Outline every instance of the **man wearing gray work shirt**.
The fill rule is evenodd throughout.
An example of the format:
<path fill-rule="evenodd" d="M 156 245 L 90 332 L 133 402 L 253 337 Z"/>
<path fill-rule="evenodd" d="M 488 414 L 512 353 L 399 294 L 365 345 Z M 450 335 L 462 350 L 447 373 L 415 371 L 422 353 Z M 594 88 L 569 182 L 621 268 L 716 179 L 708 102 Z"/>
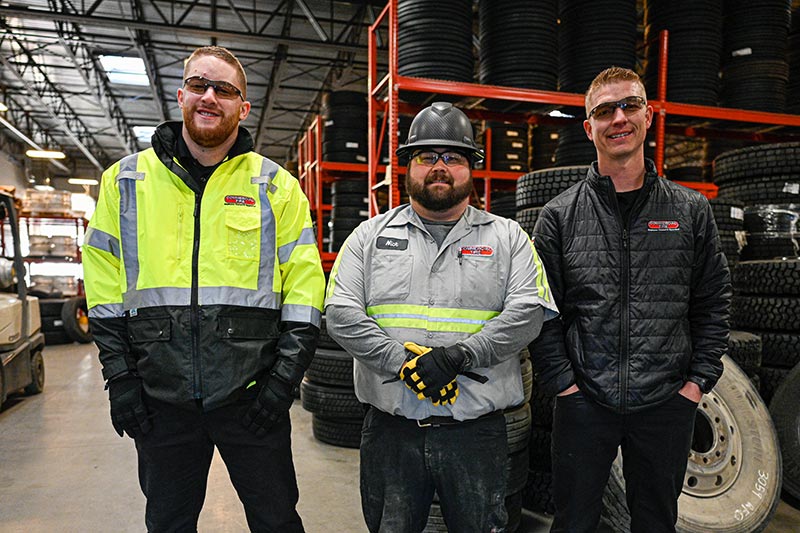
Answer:
<path fill-rule="evenodd" d="M 328 333 L 354 357 L 355 390 L 360 401 L 370 405 L 364 421 L 361 446 L 361 492 L 363 512 L 369 531 L 418 532 L 424 529 L 435 490 L 438 494 L 443 516 L 451 532 L 505 532 L 505 468 L 507 444 L 503 409 L 524 403 L 519 353 L 538 333 L 544 320 L 557 315 L 545 274 L 530 240 L 517 223 L 470 207 L 471 167 L 483 159 L 483 151 L 474 144 L 472 127 L 464 113 L 448 103 L 436 103 L 418 113 L 411 125 L 407 144 L 398 149 L 398 156 L 409 159 L 405 185 L 411 205 L 402 205 L 361 224 L 346 241 L 331 271 L 326 303 Z"/>

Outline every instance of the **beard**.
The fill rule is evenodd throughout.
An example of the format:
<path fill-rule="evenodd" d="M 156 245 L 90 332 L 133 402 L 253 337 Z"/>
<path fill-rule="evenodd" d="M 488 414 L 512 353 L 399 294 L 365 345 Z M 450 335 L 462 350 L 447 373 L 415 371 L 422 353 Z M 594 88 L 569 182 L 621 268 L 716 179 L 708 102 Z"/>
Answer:
<path fill-rule="evenodd" d="M 441 188 L 433 189 L 427 186 L 431 183 L 442 178 L 442 173 L 438 173 L 427 175 L 421 184 L 419 181 L 413 181 L 410 177 L 410 173 L 406 173 L 405 184 L 406 190 L 409 196 L 425 208 L 431 211 L 446 211 L 469 197 L 473 187 L 471 176 L 466 182 L 459 186 L 454 186 L 452 177 L 446 174 L 446 179 L 450 186 L 449 188 Z"/>
<path fill-rule="evenodd" d="M 205 148 L 214 148 L 221 145 L 230 137 L 232 133 L 238 129 L 239 119 L 237 114 L 227 115 L 220 111 L 221 115 L 219 124 L 213 128 L 207 127 L 200 127 L 195 122 L 195 115 L 196 107 L 190 108 L 184 106 L 183 111 L 184 123 L 191 138 L 195 143 Z"/>

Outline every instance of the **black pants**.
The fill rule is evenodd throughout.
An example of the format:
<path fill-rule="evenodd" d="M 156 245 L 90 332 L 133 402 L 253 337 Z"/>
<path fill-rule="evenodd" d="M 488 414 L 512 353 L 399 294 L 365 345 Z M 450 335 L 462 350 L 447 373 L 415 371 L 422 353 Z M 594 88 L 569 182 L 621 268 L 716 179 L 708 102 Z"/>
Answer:
<path fill-rule="evenodd" d="M 504 531 L 507 518 L 504 505 L 506 481 L 507 443 L 505 417 L 499 413 L 463 423 L 420 428 L 415 421 L 389 415 L 371 407 L 364 420 L 360 456 L 361 495 L 363 512 L 368 529 L 373 533 L 419 533 L 425 528 L 435 490 L 438 494 L 443 517 L 450 533 L 500 533 Z"/>
<path fill-rule="evenodd" d="M 596 531 L 602 509 L 602 496 L 619 446 L 622 450 L 627 505 L 631 513 L 631 532 L 674 532 L 677 519 L 677 500 L 681 492 L 693 432 L 696 404 L 679 394 L 664 404 L 644 412 L 623 415 L 615 413 L 589 400 L 580 391 L 571 395 L 556 398 L 552 438 L 553 483 L 556 512 L 551 532 L 587 533 Z"/>
<path fill-rule="evenodd" d="M 299 497 L 291 451 L 291 424 L 287 413 L 264 438 L 257 438 L 241 424 L 241 412 L 251 399 L 206 412 L 188 410 L 147 398 L 147 406 L 153 416 L 151 432 L 136 440 L 140 485 L 146 498 L 146 524 L 148 532 L 192 532 L 197 530 L 197 521 L 204 502 L 208 474 L 215 446 L 223 459 L 234 487 L 244 507 L 249 528 L 253 531 L 290 533 L 303 532 L 302 522 L 295 509 Z"/>

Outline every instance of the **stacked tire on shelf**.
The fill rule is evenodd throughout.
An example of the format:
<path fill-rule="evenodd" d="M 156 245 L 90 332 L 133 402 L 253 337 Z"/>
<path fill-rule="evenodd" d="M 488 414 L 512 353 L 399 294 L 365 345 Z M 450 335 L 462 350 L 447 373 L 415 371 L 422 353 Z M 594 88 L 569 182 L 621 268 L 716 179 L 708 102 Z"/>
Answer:
<path fill-rule="evenodd" d="M 73 342 L 88 343 L 92 341 L 92 335 L 89 328 L 87 303 L 84 297 L 69 297 L 67 298 L 40 298 L 39 303 L 42 326 L 42 331 L 45 336 L 46 345 L 64 344 Z"/>
<path fill-rule="evenodd" d="M 332 207 L 329 225 L 330 234 L 329 245 L 329 252 L 338 252 L 345 240 L 360 223 L 368 218 L 368 196 L 366 175 L 352 179 L 337 179 L 332 186 Z"/>
<path fill-rule="evenodd" d="M 302 407 L 312 413 L 312 430 L 314 437 L 323 442 L 337 446 L 355 448 L 360 446 L 361 428 L 366 408 L 359 401 L 355 394 L 353 380 L 353 358 L 339 346 L 327 333 L 325 316 L 323 316 L 317 350 L 300 388 Z"/>
<path fill-rule="evenodd" d="M 517 181 L 516 200 L 517 209 L 516 220 L 529 235 L 533 234 L 533 229 L 541 209 L 548 201 L 586 177 L 589 166 L 569 166 L 567 167 L 556 167 L 533 171 L 520 177 Z"/>
<path fill-rule="evenodd" d="M 480 60 L 479 79 L 481 84 L 553 91 L 557 89 L 558 77 L 557 0 L 541 0 L 534 3 L 524 0 L 479 0 L 479 17 Z M 513 109 L 520 110 L 531 105 L 513 101 L 492 99 L 484 101 L 484 105 L 492 109 L 507 111 Z"/>
<path fill-rule="evenodd" d="M 529 168 L 529 149 L 528 128 L 526 124 L 491 123 L 491 170 L 525 173 Z"/>
<path fill-rule="evenodd" d="M 656 98 L 659 63 L 659 33 L 663 30 L 669 30 L 669 42 L 667 92 L 670 101 L 712 106 L 718 105 L 719 85 L 718 74 L 722 50 L 722 28 L 723 24 L 722 2 L 713 1 L 699 2 L 695 0 L 674 0 L 667 2 L 656 0 L 646 0 L 644 6 L 644 36 L 646 63 L 644 79 L 647 91 L 651 98 Z"/>
<path fill-rule="evenodd" d="M 781 1 L 726 0 L 723 28 L 722 85 L 721 104 L 726 107 L 748 109 L 781 113 L 786 109 L 789 72 L 787 57 L 788 34 L 791 23 L 790 1 Z M 694 12 L 696 2 L 687 12 Z"/>
<path fill-rule="evenodd" d="M 335 91 L 325 94 L 321 113 L 323 122 L 322 141 L 322 160 L 327 161 L 367 164 L 367 132 L 364 126 L 367 122 L 368 112 L 366 97 L 364 93 L 353 91 Z"/>

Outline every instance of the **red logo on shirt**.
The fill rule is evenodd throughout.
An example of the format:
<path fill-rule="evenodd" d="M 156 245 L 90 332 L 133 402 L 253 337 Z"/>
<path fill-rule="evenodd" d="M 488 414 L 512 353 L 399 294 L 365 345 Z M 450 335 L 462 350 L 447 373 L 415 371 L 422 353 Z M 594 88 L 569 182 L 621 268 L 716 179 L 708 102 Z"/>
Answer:
<path fill-rule="evenodd" d="M 680 227 L 679 221 L 656 220 L 652 220 L 648 222 L 648 231 L 678 231 Z"/>
<path fill-rule="evenodd" d="M 483 245 L 476 245 L 474 246 L 466 246 L 460 248 L 460 256 L 491 256 L 495 253 L 491 246 Z"/>
<path fill-rule="evenodd" d="M 255 206 L 256 203 L 254 198 L 249 197 L 245 196 L 233 195 L 227 195 L 224 199 L 225 205 L 236 205 L 251 206 Z"/>

